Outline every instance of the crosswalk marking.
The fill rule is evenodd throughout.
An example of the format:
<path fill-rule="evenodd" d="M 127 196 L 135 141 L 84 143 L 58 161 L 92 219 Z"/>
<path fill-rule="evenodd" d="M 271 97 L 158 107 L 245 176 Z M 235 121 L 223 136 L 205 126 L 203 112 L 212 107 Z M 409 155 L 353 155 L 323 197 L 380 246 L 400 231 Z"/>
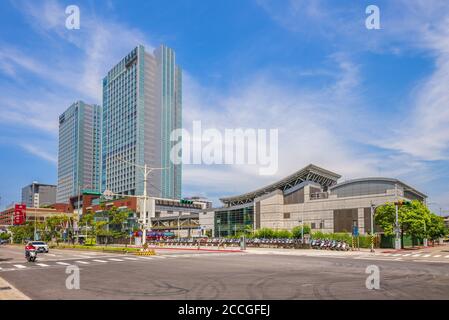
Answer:
<path fill-rule="evenodd" d="M 401 256 L 403 254 L 393 254 L 392 256 L 398 257 L 396 256 Z"/>
<path fill-rule="evenodd" d="M 111 258 L 107 260 L 112 261 L 124 262 L 122 261 L 124 260 L 119 259 Z"/>
<path fill-rule="evenodd" d="M 93 259 L 92 261 L 104 263 L 105 263 L 108 261 L 96 259 Z"/>
<path fill-rule="evenodd" d="M 28 268 L 26 266 L 22 265 L 14 265 L 14 267 L 21 269 Z"/>
<path fill-rule="evenodd" d="M 89 264 L 89 262 L 83 261 L 74 261 L 81 264 Z"/>
<path fill-rule="evenodd" d="M 412 257 L 418 257 L 422 255 L 420 254 L 416 254 L 412 255 Z"/>
<path fill-rule="evenodd" d="M 436 255 L 433 257 L 437 258 L 442 256 L 441 255 Z"/>
<path fill-rule="evenodd" d="M 410 254 L 405 254 L 402 256 L 406 257 L 412 255 Z"/>
<path fill-rule="evenodd" d="M 65 265 L 66 266 L 71 265 L 69 263 L 61 262 L 55 262 L 60 265 Z"/>
<path fill-rule="evenodd" d="M 49 265 L 41 263 L 36 263 L 36 265 L 43 267 L 48 267 Z"/>
<path fill-rule="evenodd" d="M 139 259 L 151 260 L 154 258 L 152 257 L 139 257 Z"/>
<path fill-rule="evenodd" d="M 423 257 L 429 257 L 431 255 L 429 254 L 425 254 L 427 255 L 423 255 Z"/>
<path fill-rule="evenodd" d="M 134 261 L 139 259 L 131 257 L 126 257 L 123 259 L 130 260 L 134 260 Z"/>
<path fill-rule="evenodd" d="M 445 258 L 449 258 L 449 255 L 446 255 Z"/>

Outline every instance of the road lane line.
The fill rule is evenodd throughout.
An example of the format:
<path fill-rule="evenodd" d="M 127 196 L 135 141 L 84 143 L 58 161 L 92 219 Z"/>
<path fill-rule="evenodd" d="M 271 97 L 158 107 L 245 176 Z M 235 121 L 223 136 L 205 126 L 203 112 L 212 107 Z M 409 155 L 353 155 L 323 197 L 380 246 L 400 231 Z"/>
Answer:
<path fill-rule="evenodd" d="M 412 257 L 418 257 L 422 255 L 420 254 L 416 254 L 412 255 Z"/>
<path fill-rule="evenodd" d="M 436 255 L 434 256 L 433 257 L 437 258 L 442 256 L 440 255 Z"/>
<path fill-rule="evenodd" d="M 49 267 L 49 265 L 41 263 L 36 263 L 36 265 L 43 267 Z"/>
<path fill-rule="evenodd" d="M 28 268 L 26 266 L 22 265 L 21 265 L 17 264 L 19 265 L 12 265 L 15 267 L 21 269 Z"/>
<path fill-rule="evenodd" d="M 107 259 L 110 261 L 114 261 L 123 262 L 124 260 L 112 258 Z"/>
<path fill-rule="evenodd" d="M 410 254 L 405 254 L 402 256 L 406 257 L 412 255 Z"/>
<path fill-rule="evenodd" d="M 69 263 L 61 262 L 56 262 L 57 264 L 66 266 L 71 265 Z"/>
<path fill-rule="evenodd" d="M 89 262 L 83 261 L 74 261 L 81 264 L 89 264 Z"/>
<path fill-rule="evenodd" d="M 108 262 L 104 260 L 94 259 L 92 261 L 104 263 L 106 263 Z"/>
<path fill-rule="evenodd" d="M 154 258 L 152 257 L 139 257 L 140 259 L 151 260 Z"/>
<path fill-rule="evenodd" d="M 166 258 L 166 256 L 157 256 L 155 255 L 152 257 L 157 258 Z"/>
<path fill-rule="evenodd" d="M 130 260 L 134 260 L 134 261 L 139 259 L 131 257 L 126 257 L 123 259 Z"/>
<path fill-rule="evenodd" d="M 427 255 L 423 255 L 423 257 L 429 257 L 431 255 L 429 254 L 425 254 Z"/>
<path fill-rule="evenodd" d="M 445 258 L 449 258 L 449 255 L 446 255 Z"/>
<path fill-rule="evenodd" d="M 401 256 L 401 254 L 395 254 L 391 255 L 396 257 L 398 256 Z"/>

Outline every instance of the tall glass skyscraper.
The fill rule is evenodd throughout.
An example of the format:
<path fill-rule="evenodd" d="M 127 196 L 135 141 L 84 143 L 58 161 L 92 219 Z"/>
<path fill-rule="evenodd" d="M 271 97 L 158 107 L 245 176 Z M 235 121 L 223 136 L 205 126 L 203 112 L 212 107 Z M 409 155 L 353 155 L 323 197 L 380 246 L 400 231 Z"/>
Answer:
<path fill-rule="evenodd" d="M 150 167 L 167 169 L 153 171 L 149 177 L 147 194 L 154 196 L 177 199 L 181 198 L 181 182 L 182 170 L 181 165 L 174 165 L 170 160 L 170 151 L 176 142 L 170 141 L 170 135 L 173 130 L 182 127 L 182 70 L 176 63 L 174 50 L 162 45 L 151 53 L 147 52 L 144 47 L 140 45 L 133 50 L 108 72 L 107 76 L 103 80 L 103 122 L 101 186 L 102 192 L 107 189 L 124 195 L 143 194 L 143 175 L 141 170 L 121 160 L 141 165 L 146 164 Z"/>
<path fill-rule="evenodd" d="M 59 118 L 59 142 L 58 167 L 57 202 L 62 203 L 68 202 L 70 197 L 78 194 L 78 188 L 85 189 L 100 190 L 100 172 L 101 142 L 101 107 L 97 105 L 88 105 L 81 101 L 77 101 L 70 106 Z"/>

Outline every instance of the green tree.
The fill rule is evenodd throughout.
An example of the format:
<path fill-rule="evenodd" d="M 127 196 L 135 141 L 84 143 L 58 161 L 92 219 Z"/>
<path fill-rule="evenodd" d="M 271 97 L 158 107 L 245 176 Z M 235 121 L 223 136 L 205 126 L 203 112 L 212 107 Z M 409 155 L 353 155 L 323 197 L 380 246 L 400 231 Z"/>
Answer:
<path fill-rule="evenodd" d="M 12 232 L 13 236 L 13 242 L 16 243 L 21 243 L 26 240 L 33 239 L 34 231 L 34 223 L 30 221 L 29 221 L 22 225 L 14 226 L 10 227 L 10 231 Z"/>
<path fill-rule="evenodd" d="M 6 240 L 10 239 L 10 234 L 6 232 L 2 232 L 1 234 L 0 232 L 0 240 Z"/>
<path fill-rule="evenodd" d="M 302 238 L 302 226 L 301 225 L 294 227 L 292 230 L 292 237 L 297 239 Z M 306 224 L 304 224 L 304 234 L 310 234 L 311 232 L 311 230 L 310 225 Z"/>
<path fill-rule="evenodd" d="M 427 237 L 429 233 L 429 228 L 432 222 L 430 210 L 421 202 L 417 200 L 413 200 L 410 204 L 400 206 L 398 210 L 398 220 L 400 232 L 402 239 L 405 234 L 409 235 L 414 239 Z M 395 203 L 388 203 L 376 209 L 375 218 L 376 223 L 383 229 L 385 235 L 390 236 L 395 234 Z"/>
<path fill-rule="evenodd" d="M 63 232 L 65 226 L 69 221 L 69 217 L 65 215 L 57 215 L 53 216 L 47 217 L 45 221 L 46 229 L 51 240 L 56 242 L 58 244 L 62 237 L 62 230 Z"/>
<path fill-rule="evenodd" d="M 431 240 L 435 240 L 439 238 L 443 237 L 448 234 L 448 231 L 445 226 L 444 222 L 444 218 L 437 215 L 431 212 L 430 216 L 429 223 L 426 227 L 428 236 Z"/>

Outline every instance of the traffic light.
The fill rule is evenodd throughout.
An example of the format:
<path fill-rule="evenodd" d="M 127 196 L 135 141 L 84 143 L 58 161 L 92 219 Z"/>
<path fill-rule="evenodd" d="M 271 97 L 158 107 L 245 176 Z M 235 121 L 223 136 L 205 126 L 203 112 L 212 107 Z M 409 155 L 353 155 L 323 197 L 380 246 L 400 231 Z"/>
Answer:
<path fill-rule="evenodd" d="M 411 201 L 405 200 L 400 200 L 396 202 L 395 201 L 395 205 L 401 206 L 405 206 L 403 205 L 407 206 L 411 205 Z"/>

